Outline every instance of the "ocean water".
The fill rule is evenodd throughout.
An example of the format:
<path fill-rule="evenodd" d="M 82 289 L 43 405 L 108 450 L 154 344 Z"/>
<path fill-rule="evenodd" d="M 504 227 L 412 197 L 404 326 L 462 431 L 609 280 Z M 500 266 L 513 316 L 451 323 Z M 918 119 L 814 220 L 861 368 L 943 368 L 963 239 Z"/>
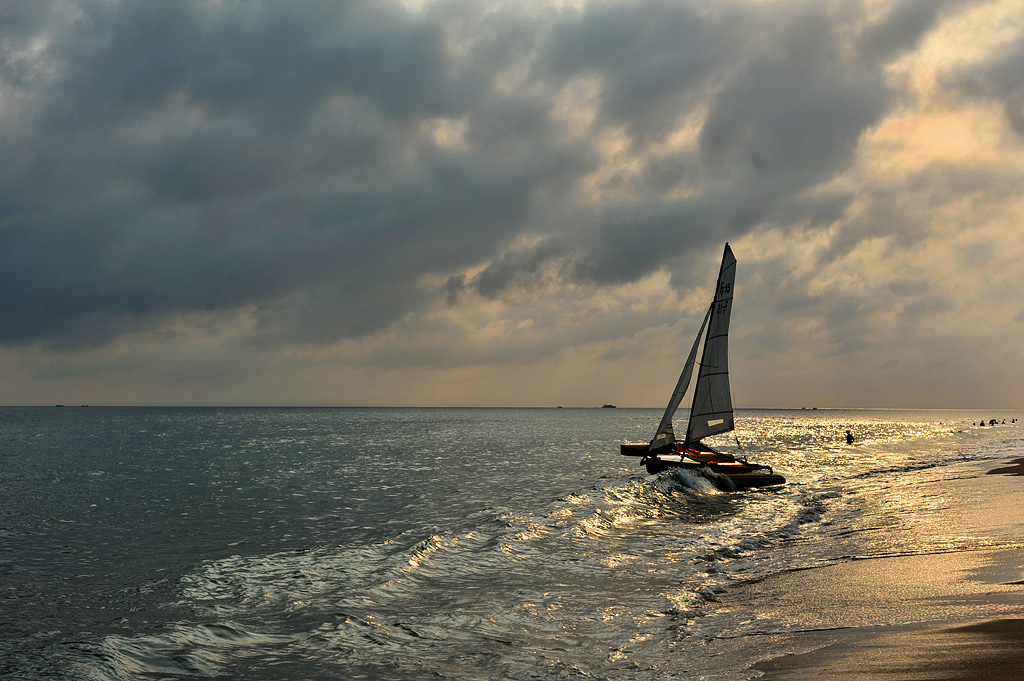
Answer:
<path fill-rule="evenodd" d="M 1024 432 L 1017 412 L 817 410 L 740 410 L 735 435 L 718 437 L 719 445 L 773 466 L 789 480 L 784 487 L 732 493 L 718 480 L 694 474 L 646 475 L 635 459 L 618 455 L 619 442 L 651 438 L 660 409 L 191 409 L 187 408 L 0 408 L 0 679 L 235 679 L 748 679 L 752 652 L 744 643 L 766 633 L 755 604 L 723 606 L 730 588 L 784 572 L 867 557 L 964 551 L 1018 540 L 952 526 L 945 511 L 954 481 L 979 474 L 979 463 L 1024 457 Z M 843 436 L 848 428 L 858 439 L 849 447 Z M 978 427 L 991 417 L 1007 425 Z"/>

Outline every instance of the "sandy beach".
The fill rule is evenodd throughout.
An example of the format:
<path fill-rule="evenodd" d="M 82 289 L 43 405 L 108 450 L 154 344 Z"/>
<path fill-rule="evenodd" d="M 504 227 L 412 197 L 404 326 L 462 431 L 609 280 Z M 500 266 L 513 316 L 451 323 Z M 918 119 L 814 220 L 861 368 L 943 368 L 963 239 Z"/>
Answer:
<path fill-rule="evenodd" d="M 834 679 L 1002 680 L 1024 678 L 1024 523 L 1020 522 L 1024 499 L 1024 486 L 1018 478 L 1024 473 L 1024 458 L 979 469 L 972 475 L 947 483 L 945 517 L 953 534 L 969 533 L 984 545 L 976 550 L 857 558 L 820 568 L 792 572 L 738 588 L 732 596 L 754 609 L 766 624 L 763 640 L 752 644 L 764 657 L 754 668 L 767 681 Z M 768 623 L 782 623 L 773 630 Z"/>

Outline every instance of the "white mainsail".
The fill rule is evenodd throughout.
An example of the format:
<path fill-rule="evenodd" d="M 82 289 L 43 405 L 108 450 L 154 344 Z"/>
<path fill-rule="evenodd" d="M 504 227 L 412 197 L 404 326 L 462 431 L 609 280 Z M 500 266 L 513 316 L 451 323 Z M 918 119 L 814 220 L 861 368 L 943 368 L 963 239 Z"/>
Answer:
<path fill-rule="evenodd" d="M 728 370 L 728 332 L 732 306 L 736 261 L 728 244 L 726 243 L 714 301 L 710 313 L 710 320 L 694 394 L 685 441 L 687 446 L 708 436 L 734 430 L 734 419 Z"/>
<path fill-rule="evenodd" d="M 676 442 L 672 421 L 689 385 L 698 349 L 704 339 L 704 347 L 696 384 L 685 441 L 686 446 L 707 436 L 732 430 L 734 425 L 728 370 L 728 330 L 731 313 L 736 261 L 728 244 L 726 244 L 714 299 L 703 321 L 649 449 L 653 453 L 665 450 Z"/>

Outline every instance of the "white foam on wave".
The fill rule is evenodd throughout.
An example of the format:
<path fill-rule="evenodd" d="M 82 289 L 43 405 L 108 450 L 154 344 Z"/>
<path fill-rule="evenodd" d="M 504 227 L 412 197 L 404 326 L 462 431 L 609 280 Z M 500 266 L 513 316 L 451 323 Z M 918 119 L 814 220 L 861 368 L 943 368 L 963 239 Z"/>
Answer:
<path fill-rule="evenodd" d="M 976 452 L 970 452 L 965 455 L 971 457 L 975 460 L 981 459 L 985 460 L 1000 459 L 1004 458 L 1009 459 L 1024 457 L 1024 437 L 1019 436 L 1019 433 L 1014 433 L 1009 437 L 994 441 L 987 444 Z"/>
<path fill-rule="evenodd" d="M 77 678 L 93 681 L 127 681 L 145 677 L 219 676 L 224 665 L 257 656 L 266 657 L 295 643 L 296 636 L 262 633 L 229 621 L 223 622 L 172 626 L 159 634 L 131 637 L 116 635 L 108 636 L 95 647 L 71 646 L 71 652 L 77 653 L 67 664 L 75 670 Z"/>
<path fill-rule="evenodd" d="M 717 495 L 727 491 L 733 491 L 736 487 L 726 478 L 707 471 L 692 469 L 676 468 L 659 477 L 659 480 L 668 480 L 696 493 L 703 495 Z"/>

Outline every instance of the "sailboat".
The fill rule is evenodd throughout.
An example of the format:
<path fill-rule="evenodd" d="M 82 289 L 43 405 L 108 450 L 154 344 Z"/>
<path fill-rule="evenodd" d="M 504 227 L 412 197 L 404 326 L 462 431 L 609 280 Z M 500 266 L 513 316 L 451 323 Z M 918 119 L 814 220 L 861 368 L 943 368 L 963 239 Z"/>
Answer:
<path fill-rule="evenodd" d="M 648 473 L 656 474 L 671 468 L 700 469 L 725 478 L 737 489 L 785 484 L 785 478 L 773 472 L 770 467 L 752 463 L 717 450 L 701 441 L 705 438 L 735 430 L 734 415 L 728 369 L 728 333 L 732 307 L 736 260 L 727 242 L 724 252 L 714 297 L 687 358 L 677 384 L 653 438 L 649 443 L 621 443 L 620 453 L 627 456 L 639 456 Z M 682 442 L 677 441 L 673 428 L 673 418 L 687 391 L 702 341 L 703 347 L 685 436 Z"/>

